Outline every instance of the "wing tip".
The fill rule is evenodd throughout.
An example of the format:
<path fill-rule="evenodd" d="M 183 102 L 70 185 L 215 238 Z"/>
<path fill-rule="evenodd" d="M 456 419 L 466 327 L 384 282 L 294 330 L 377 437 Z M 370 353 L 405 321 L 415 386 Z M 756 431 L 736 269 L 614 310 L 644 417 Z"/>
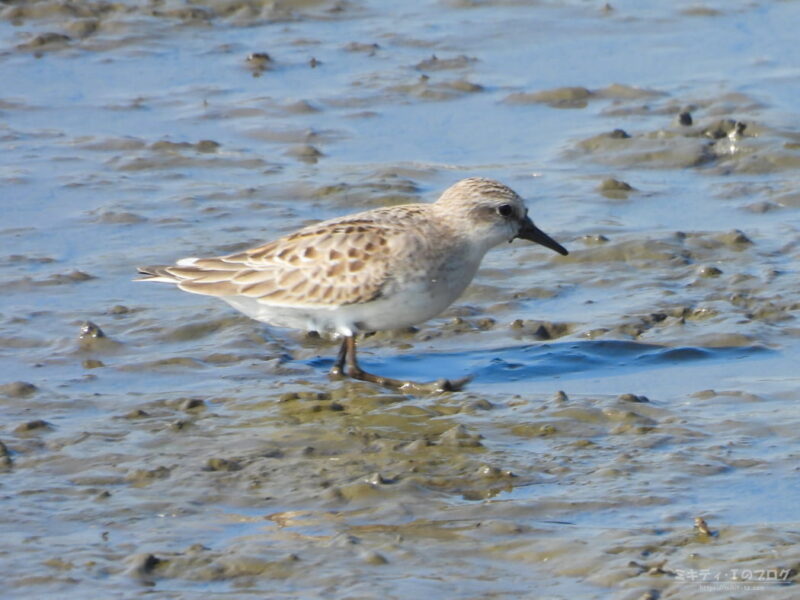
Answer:
<path fill-rule="evenodd" d="M 165 282 L 166 283 L 175 283 L 178 281 L 166 271 L 167 266 L 155 265 L 153 266 L 143 266 L 137 267 L 137 271 L 141 276 L 134 278 L 133 281 Z"/>

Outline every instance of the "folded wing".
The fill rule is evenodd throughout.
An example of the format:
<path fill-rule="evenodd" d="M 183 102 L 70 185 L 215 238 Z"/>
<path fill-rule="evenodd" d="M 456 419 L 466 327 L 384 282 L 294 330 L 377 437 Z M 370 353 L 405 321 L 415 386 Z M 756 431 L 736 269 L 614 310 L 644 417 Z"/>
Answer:
<path fill-rule="evenodd" d="M 249 296 L 266 305 L 319 308 L 367 302 L 380 296 L 382 287 L 391 279 L 391 265 L 400 248 L 408 248 L 408 243 L 399 241 L 409 233 L 395 225 L 355 219 L 356 220 L 327 222 L 312 226 L 270 243 L 241 252 L 214 258 L 193 258 L 181 260 L 174 266 L 141 267 L 142 280 L 174 282 L 184 291 L 213 296 Z"/>

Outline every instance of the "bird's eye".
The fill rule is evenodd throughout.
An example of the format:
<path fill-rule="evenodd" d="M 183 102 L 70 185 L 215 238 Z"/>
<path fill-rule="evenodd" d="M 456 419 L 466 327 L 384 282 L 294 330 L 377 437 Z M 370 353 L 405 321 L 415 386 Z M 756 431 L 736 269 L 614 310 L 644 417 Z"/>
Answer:
<path fill-rule="evenodd" d="M 502 216 L 505 217 L 511 216 L 513 212 L 513 207 L 508 204 L 502 204 L 497 209 L 497 213 Z"/>

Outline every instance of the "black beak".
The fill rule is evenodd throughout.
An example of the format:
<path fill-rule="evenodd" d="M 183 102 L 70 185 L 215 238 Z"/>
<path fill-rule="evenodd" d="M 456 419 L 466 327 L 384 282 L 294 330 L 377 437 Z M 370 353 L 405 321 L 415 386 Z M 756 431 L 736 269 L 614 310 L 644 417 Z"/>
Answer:
<path fill-rule="evenodd" d="M 530 218 L 526 216 L 522 222 L 518 233 L 516 237 L 537 243 L 553 250 L 562 255 L 567 255 L 568 251 L 562 246 L 548 235 L 534 225 Z"/>

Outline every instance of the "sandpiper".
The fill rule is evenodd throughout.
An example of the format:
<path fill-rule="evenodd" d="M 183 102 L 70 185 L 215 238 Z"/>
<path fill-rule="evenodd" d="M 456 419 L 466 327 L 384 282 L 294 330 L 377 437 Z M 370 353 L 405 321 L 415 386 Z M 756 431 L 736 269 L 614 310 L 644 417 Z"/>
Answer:
<path fill-rule="evenodd" d="M 255 320 L 278 326 L 335 334 L 344 338 L 330 374 L 339 377 L 344 375 L 396 389 L 429 388 L 445 390 L 460 389 L 470 378 L 453 381 L 444 379 L 427 385 L 375 375 L 361 369 L 356 358 L 356 334 L 413 326 L 440 313 L 459 297 L 473 278 L 486 252 L 496 245 L 518 238 L 535 242 L 566 256 L 567 250 L 532 223 L 523 200 L 507 186 L 486 178 L 467 178 L 448 188 L 436 202 L 379 208 L 317 223 L 258 247 L 220 257 L 180 259 L 174 266 L 140 266 L 141 280 L 174 283 L 183 291 L 218 297 Z"/>

